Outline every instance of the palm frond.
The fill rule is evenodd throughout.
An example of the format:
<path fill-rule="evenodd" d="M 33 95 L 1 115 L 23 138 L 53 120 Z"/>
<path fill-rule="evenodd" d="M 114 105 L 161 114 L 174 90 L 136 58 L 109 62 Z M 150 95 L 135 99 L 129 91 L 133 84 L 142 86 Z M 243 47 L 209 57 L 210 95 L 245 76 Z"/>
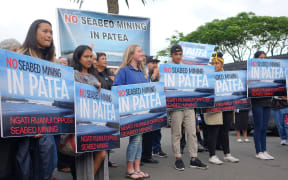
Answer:
<path fill-rule="evenodd" d="M 125 0 L 126 4 L 129 10 L 129 0 Z M 141 1 L 145 7 L 146 1 L 147 0 L 141 0 Z"/>
<path fill-rule="evenodd" d="M 126 4 L 129 10 L 129 4 L 128 0 L 125 0 Z"/>
<path fill-rule="evenodd" d="M 73 0 L 73 3 L 79 4 L 79 9 L 81 9 L 82 5 L 84 2 L 84 0 Z M 69 1 L 72 2 L 72 0 Z"/>

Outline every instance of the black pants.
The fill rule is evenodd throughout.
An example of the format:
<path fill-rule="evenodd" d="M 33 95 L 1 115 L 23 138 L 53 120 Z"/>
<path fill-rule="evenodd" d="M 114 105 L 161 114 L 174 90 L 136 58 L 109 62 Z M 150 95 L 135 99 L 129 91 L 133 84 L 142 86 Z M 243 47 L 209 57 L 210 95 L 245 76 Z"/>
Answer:
<path fill-rule="evenodd" d="M 145 133 L 142 136 L 143 140 L 142 141 L 142 155 L 141 159 L 151 159 L 152 157 L 152 143 L 153 135 L 153 131 Z"/>
<path fill-rule="evenodd" d="M 21 141 L 21 138 L 0 138 L 0 180 L 19 180 L 21 176 L 19 170 L 17 166 L 16 155 L 18 148 L 18 144 L 20 139 Z"/>
<path fill-rule="evenodd" d="M 66 168 L 70 168 L 70 167 L 74 160 L 74 156 L 71 156 L 63 154 L 62 153 L 58 151 L 58 161 L 57 168 L 60 169 Z"/>
<path fill-rule="evenodd" d="M 207 148 L 208 146 L 208 141 L 207 143 L 208 139 L 208 135 L 207 126 L 204 120 L 204 114 L 201 113 L 200 116 L 202 120 L 201 126 L 203 134 L 203 145 L 202 143 L 203 147 Z"/>
<path fill-rule="evenodd" d="M 16 157 L 19 169 L 21 173 L 22 180 L 50 180 L 52 175 L 53 171 L 57 164 L 57 154 L 55 142 L 54 137 L 50 135 L 44 135 L 39 138 L 27 137 L 22 137 L 19 143 L 19 148 L 17 154 L 16 152 Z"/>
<path fill-rule="evenodd" d="M 207 129 L 208 133 L 207 136 L 208 144 L 208 148 L 210 157 L 215 155 L 216 146 L 218 138 L 218 135 L 220 138 L 220 143 L 222 146 L 224 154 L 228 154 L 230 153 L 229 140 L 229 132 L 231 121 L 233 117 L 233 116 L 232 112 L 223 112 L 223 125 L 207 125 Z M 231 115 L 232 113 L 232 117 Z"/>

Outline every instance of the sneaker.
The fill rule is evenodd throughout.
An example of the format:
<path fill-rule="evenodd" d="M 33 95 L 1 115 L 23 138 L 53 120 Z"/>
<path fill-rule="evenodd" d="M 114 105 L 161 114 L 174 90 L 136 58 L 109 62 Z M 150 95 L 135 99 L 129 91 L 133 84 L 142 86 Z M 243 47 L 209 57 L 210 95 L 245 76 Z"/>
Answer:
<path fill-rule="evenodd" d="M 230 154 L 227 154 L 225 158 L 224 156 L 224 161 L 235 163 L 238 163 L 239 161 L 240 160 L 234 157 Z"/>
<path fill-rule="evenodd" d="M 237 139 L 237 142 L 242 143 L 243 142 L 242 139 Z"/>
<path fill-rule="evenodd" d="M 141 159 L 141 162 L 145 163 L 158 164 L 159 162 L 159 161 L 153 158 L 148 158 L 150 159 Z"/>
<path fill-rule="evenodd" d="M 248 139 L 244 139 L 245 144 L 246 143 L 250 143 L 250 140 Z"/>
<path fill-rule="evenodd" d="M 268 160 L 268 158 L 261 152 L 257 154 L 256 153 L 256 158 L 263 160 Z"/>
<path fill-rule="evenodd" d="M 286 140 L 281 140 L 280 144 L 283 145 L 287 145 L 287 144 Z"/>
<path fill-rule="evenodd" d="M 168 157 L 167 153 L 163 152 L 161 149 L 157 151 L 152 155 L 157 156 L 163 158 L 164 158 Z"/>
<path fill-rule="evenodd" d="M 190 162 L 190 167 L 193 168 L 204 169 L 208 169 L 208 166 L 203 163 L 197 158 L 193 159 L 195 160 L 191 159 Z"/>
<path fill-rule="evenodd" d="M 267 157 L 268 160 L 274 160 L 274 157 L 269 154 L 267 154 L 269 153 L 265 151 L 264 153 L 263 151 L 263 155 Z"/>
<path fill-rule="evenodd" d="M 185 167 L 184 162 L 183 163 L 182 159 L 177 159 L 175 162 L 175 169 L 180 171 L 184 171 Z"/>
<path fill-rule="evenodd" d="M 213 164 L 219 165 L 223 164 L 223 161 L 222 161 L 215 155 L 209 158 L 209 162 Z"/>

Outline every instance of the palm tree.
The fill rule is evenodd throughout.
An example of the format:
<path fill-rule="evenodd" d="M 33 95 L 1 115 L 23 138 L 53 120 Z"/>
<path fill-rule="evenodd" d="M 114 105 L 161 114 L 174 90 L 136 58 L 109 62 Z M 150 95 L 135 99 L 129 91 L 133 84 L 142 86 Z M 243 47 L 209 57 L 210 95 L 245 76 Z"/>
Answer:
<path fill-rule="evenodd" d="M 119 5 L 118 0 L 107 0 L 108 13 L 117 14 L 119 14 Z M 73 2 L 79 4 L 79 9 L 80 9 L 85 0 L 73 0 Z M 127 6 L 129 9 L 129 4 L 128 0 L 125 0 Z M 145 6 L 146 2 L 145 0 L 141 0 L 141 1 Z M 72 0 L 70 0 L 71 3 Z"/>

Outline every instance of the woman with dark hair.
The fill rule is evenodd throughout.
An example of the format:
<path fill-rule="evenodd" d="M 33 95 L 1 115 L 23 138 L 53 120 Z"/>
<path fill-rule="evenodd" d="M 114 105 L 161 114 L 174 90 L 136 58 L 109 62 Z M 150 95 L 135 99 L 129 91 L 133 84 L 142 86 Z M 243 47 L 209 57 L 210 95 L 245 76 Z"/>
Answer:
<path fill-rule="evenodd" d="M 216 145 L 218 140 L 220 140 L 220 142 L 219 142 L 223 149 L 224 157 L 224 161 L 236 163 L 239 162 L 239 159 L 234 157 L 230 154 L 229 137 L 229 132 L 230 128 L 231 120 L 233 117 L 233 112 L 229 111 L 227 112 L 220 112 L 204 113 L 204 119 L 205 123 L 207 126 L 207 142 L 209 153 L 209 161 L 210 163 L 219 165 L 224 163 L 216 156 L 215 150 L 216 152 Z M 224 63 L 223 54 L 219 52 L 213 57 L 212 61 L 212 65 L 214 65 L 215 72 L 221 72 L 223 71 Z"/>
<path fill-rule="evenodd" d="M 93 74 L 98 78 L 101 83 L 101 87 L 108 90 L 111 90 L 114 79 L 114 74 L 110 72 L 110 71 L 107 67 L 107 61 L 106 54 L 104 53 L 96 53 L 96 63 L 97 65 Z"/>
<path fill-rule="evenodd" d="M 92 61 L 92 50 L 89 46 L 83 45 L 79 45 L 75 50 L 73 55 L 74 69 L 74 77 L 75 81 L 87 84 L 94 86 L 97 88 L 100 93 L 101 85 L 97 79 L 92 73 L 93 72 Z M 96 151 L 94 152 L 87 152 L 82 154 L 75 157 L 75 165 L 72 165 L 71 170 L 74 179 L 83 180 L 94 180 L 94 178 L 103 161 L 104 160 L 106 155 L 106 151 Z"/>
<path fill-rule="evenodd" d="M 42 59 L 50 61 L 55 62 L 55 49 L 52 34 L 53 36 L 51 23 L 45 20 L 41 19 L 34 21 L 31 25 L 29 29 L 25 40 L 22 46 L 19 50 L 18 52 L 23 54 Z"/>
<path fill-rule="evenodd" d="M 268 124 L 270 117 L 271 108 L 272 102 L 272 98 L 270 97 L 262 97 L 260 98 L 251 98 L 253 116 L 254 126 L 254 133 L 253 133 L 256 152 L 256 158 L 258 158 L 264 160 L 272 160 L 275 158 L 269 154 L 266 150 L 266 132 Z M 264 51 L 258 51 L 254 54 L 254 58 L 266 59 L 266 55 Z"/>
<path fill-rule="evenodd" d="M 19 149 L 16 155 L 17 160 L 18 164 L 23 180 L 50 180 L 57 163 L 57 153 L 55 141 L 53 135 L 37 135 L 33 137 L 28 137 L 22 138 L 19 145 Z M 53 42 L 52 32 L 52 28 L 51 23 L 45 20 L 40 19 L 33 22 L 30 27 L 27 34 L 26 38 L 22 46 L 18 52 L 26 55 L 54 62 L 55 48 Z"/>
<path fill-rule="evenodd" d="M 79 45 L 75 50 L 73 56 L 73 60 L 74 66 L 73 64 L 74 69 L 74 73 L 75 81 L 81 82 L 84 83 L 98 87 L 101 87 L 101 85 L 97 79 L 97 78 L 92 75 L 94 69 L 92 65 L 92 50 L 89 46 L 83 45 Z"/>
<path fill-rule="evenodd" d="M 111 90 L 114 79 L 114 74 L 110 72 L 110 71 L 107 67 L 107 61 L 106 54 L 104 53 L 93 53 L 92 59 L 93 57 L 93 63 L 94 71 L 93 73 L 101 83 L 101 88 L 109 90 Z M 109 167 L 118 167 L 118 165 L 117 164 L 110 161 L 110 150 L 107 151 L 108 157 L 108 163 Z M 96 54 L 95 56 L 95 60 L 94 58 L 94 54 Z"/>

